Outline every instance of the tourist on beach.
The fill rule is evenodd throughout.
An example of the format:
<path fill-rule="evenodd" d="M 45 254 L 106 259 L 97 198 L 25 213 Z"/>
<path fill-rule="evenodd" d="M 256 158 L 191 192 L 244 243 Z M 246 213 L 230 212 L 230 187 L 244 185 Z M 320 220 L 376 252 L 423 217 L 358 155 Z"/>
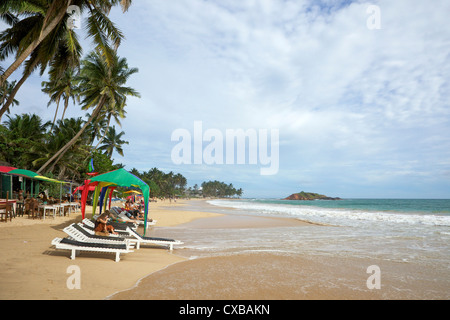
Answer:
<path fill-rule="evenodd" d="M 113 209 L 120 209 L 117 207 L 115 207 L 110 211 L 110 217 L 111 217 L 113 221 L 122 223 L 129 222 L 119 216 L 119 214 L 115 211 Z"/>
<path fill-rule="evenodd" d="M 104 213 L 98 217 L 95 223 L 94 231 L 99 232 L 115 234 L 119 234 L 118 233 L 114 231 L 114 227 L 110 225 L 107 225 L 108 220 L 110 215 L 109 211 L 105 211 L 105 213 Z"/>
<path fill-rule="evenodd" d="M 127 199 L 126 203 L 125 204 L 125 209 L 121 208 L 119 208 L 123 211 L 126 211 L 126 213 L 125 213 L 129 218 L 139 220 L 143 220 L 143 215 L 139 207 L 135 204 L 133 202 L 131 199 Z M 131 215 L 132 217 L 129 216 Z"/>

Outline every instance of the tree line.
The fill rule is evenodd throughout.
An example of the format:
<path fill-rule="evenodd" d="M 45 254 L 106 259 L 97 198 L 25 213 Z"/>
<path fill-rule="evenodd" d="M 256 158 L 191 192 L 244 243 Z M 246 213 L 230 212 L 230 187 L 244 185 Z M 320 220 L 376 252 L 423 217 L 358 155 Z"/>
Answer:
<path fill-rule="evenodd" d="M 228 184 L 216 180 L 212 181 L 204 182 L 201 184 L 203 197 L 241 197 L 243 193 L 243 191 L 240 187 L 239 189 L 234 188 L 232 183 Z"/>

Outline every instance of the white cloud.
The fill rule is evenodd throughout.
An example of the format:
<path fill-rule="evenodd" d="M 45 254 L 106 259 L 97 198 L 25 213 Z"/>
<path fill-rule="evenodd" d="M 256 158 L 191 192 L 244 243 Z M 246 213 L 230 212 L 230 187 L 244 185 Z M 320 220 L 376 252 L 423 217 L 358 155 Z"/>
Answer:
<path fill-rule="evenodd" d="M 381 30 L 368 30 L 366 23 L 368 2 L 253 0 L 235 1 L 154 0 L 135 2 L 126 15 L 113 11 L 113 17 L 127 37 L 119 52 L 128 59 L 129 65 L 139 67 L 140 72 L 132 77 L 130 84 L 141 93 L 143 99 L 131 99 L 123 129 L 130 144 L 125 147 L 126 158 L 122 162 L 143 170 L 156 166 L 168 168 L 197 177 L 210 168 L 218 180 L 229 180 L 246 183 L 258 181 L 258 170 L 250 168 L 247 172 L 225 166 L 217 167 L 174 166 L 170 160 L 172 131 L 179 128 L 191 130 L 194 121 L 201 120 L 206 128 L 228 129 L 273 128 L 280 130 L 280 171 L 277 178 L 292 188 L 293 171 L 318 189 L 330 187 L 324 174 L 332 172 L 333 180 L 360 190 L 372 190 L 370 185 L 375 180 L 390 183 L 395 175 L 398 186 L 409 184 L 405 176 L 421 178 L 450 170 L 448 163 L 442 165 L 442 159 L 449 156 L 449 140 L 438 137 L 450 136 L 449 80 L 450 76 L 450 29 L 445 27 L 450 5 L 446 0 L 429 3 L 417 0 L 375 1 L 381 11 Z"/>

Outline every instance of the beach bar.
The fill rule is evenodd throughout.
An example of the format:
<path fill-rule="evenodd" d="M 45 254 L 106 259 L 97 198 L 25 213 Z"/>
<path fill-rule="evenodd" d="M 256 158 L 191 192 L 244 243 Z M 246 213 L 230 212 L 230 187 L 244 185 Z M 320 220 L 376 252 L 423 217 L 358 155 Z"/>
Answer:
<path fill-rule="evenodd" d="M 61 206 L 62 184 L 67 184 L 70 182 L 61 181 L 43 176 L 29 170 L 16 168 L 11 166 L 0 166 L 0 199 L 7 199 L 3 202 L 7 204 L 12 202 L 14 209 L 13 207 L 14 216 L 16 216 L 18 206 L 23 209 L 23 200 L 19 201 L 19 194 L 22 190 L 24 198 L 27 194 L 32 198 L 37 197 L 39 193 L 40 181 L 43 181 L 61 184 L 59 201 Z M 49 206 L 45 206 L 43 215 L 45 220 L 45 211 L 51 207 Z M 51 210 L 55 211 L 54 206 Z"/>

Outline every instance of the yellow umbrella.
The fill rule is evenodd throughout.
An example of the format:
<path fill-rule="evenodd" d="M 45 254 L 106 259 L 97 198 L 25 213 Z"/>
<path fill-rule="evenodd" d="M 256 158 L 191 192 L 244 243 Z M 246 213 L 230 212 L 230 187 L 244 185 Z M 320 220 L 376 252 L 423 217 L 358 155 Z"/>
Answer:
<path fill-rule="evenodd" d="M 142 194 L 142 192 L 135 190 L 130 190 L 123 193 L 131 193 Z"/>

